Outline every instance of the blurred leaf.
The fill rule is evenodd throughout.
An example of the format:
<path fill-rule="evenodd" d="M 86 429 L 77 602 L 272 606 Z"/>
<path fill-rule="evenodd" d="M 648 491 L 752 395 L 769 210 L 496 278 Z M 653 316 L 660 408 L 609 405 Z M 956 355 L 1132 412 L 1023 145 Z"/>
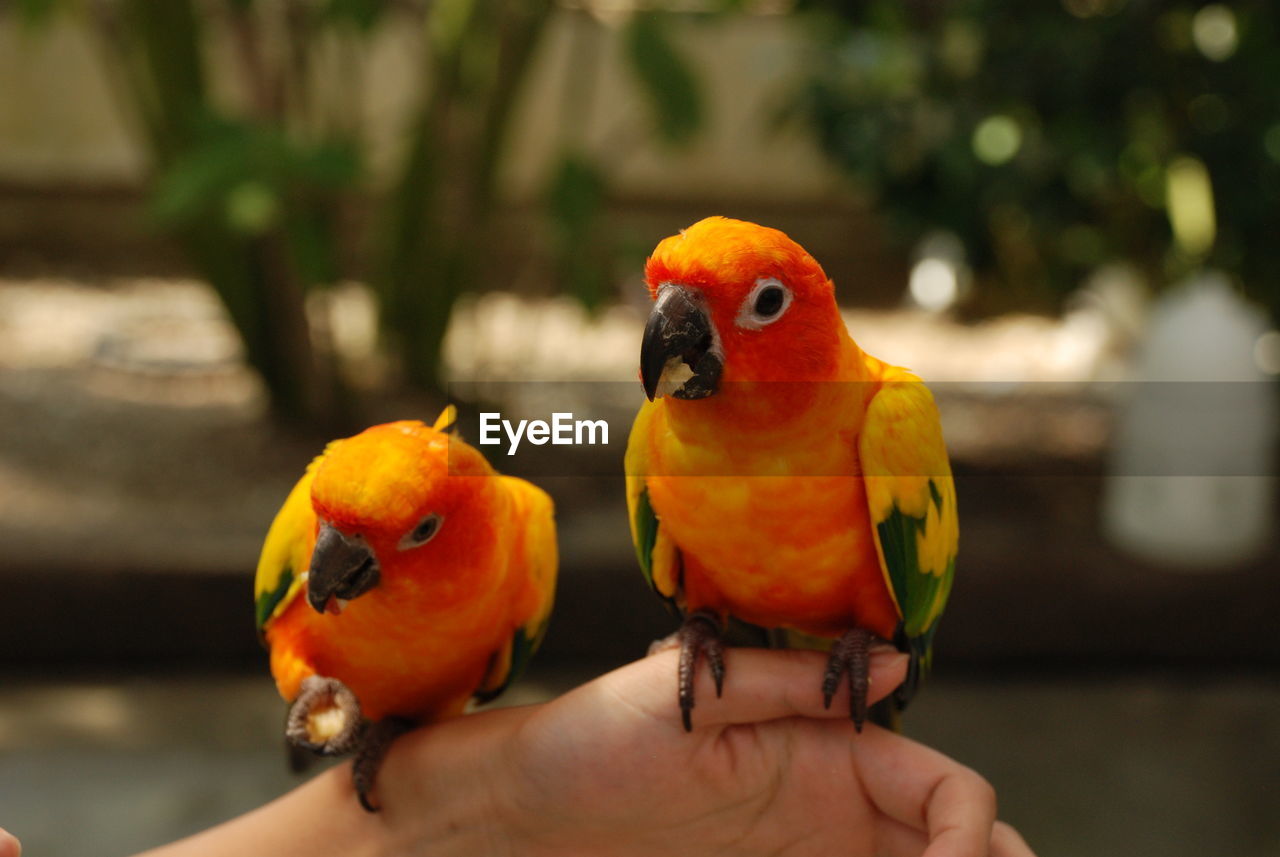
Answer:
<path fill-rule="evenodd" d="M 624 32 L 627 54 L 633 72 L 648 97 L 659 136 L 666 142 L 673 145 L 687 144 L 702 126 L 704 119 L 703 99 L 692 68 L 671 41 L 666 29 L 667 16 L 657 12 L 641 11 L 633 15 Z"/>
<path fill-rule="evenodd" d="M 58 11 L 60 7 L 67 5 L 67 0 L 16 0 L 15 5 L 18 18 L 23 25 L 31 28 L 35 28 L 47 25 Z"/>
<path fill-rule="evenodd" d="M 193 144 L 173 160 L 172 164 L 156 179 L 149 212 L 158 223 L 168 227 L 183 226 L 201 217 L 214 216 L 220 207 L 233 229 L 252 232 L 270 225 L 276 207 L 267 203 L 268 195 L 273 201 L 314 192 L 334 192 L 350 185 L 359 175 L 359 163 L 353 146 L 331 142 L 313 144 L 292 142 L 278 128 L 258 123 L 209 117 L 197 124 Z"/>
<path fill-rule="evenodd" d="M 595 218 L 602 204 L 606 185 L 603 173 L 595 163 L 579 153 L 569 153 L 564 156 L 553 175 L 548 194 L 549 211 L 555 223 L 567 232 L 581 232 Z"/>
<path fill-rule="evenodd" d="M 175 227 L 191 222 L 212 208 L 231 187 L 250 178 L 248 142 L 241 127 L 228 124 L 203 123 L 196 132 L 197 140 L 189 149 L 178 154 L 170 166 L 156 178 L 150 202 L 150 216 L 162 226 Z"/>
<path fill-rule="evenodd" d="M 329 21 L 350 23 L 359 30 L 367 34 L 373 29 L 390 6 L 389 0 L 327 0 L 323 10 L 323 17 Z"/>
<path fill-rule="evenodd" d="M 548 211 L 555 233 L 556 262 L 563 290 L 578 298 L 589 308 L 597 308 L 607 295 L 609 287 L 609 265 L 602 261 L 607 256 L 606 243 L 600 228 L 600 217 L 607 191 L 607 184 L 603 173 L 597 164 L 580 153 L 570 152 L 564 155 L 553 173 L 546 197 Z"/>
<path fill-rule="evenodd" d="M 429 21 L 429 28 L 432 44 L 442 57 L 455 54 L 473 18 L 479 0 L 434 0 Z"/>
<path fill-rule="evenodd" d="M 334 241 L 336 216 L 333 206 L 320 201 L 294 207 L 284 222 L 287 240 L 304 284 L 328 284 L 337 281 L 340 276 L 339 245 Z"/>
<path fill-rule="evenodd" d="M 252 235 L 261 235 L 270 229 L 278 219 L 280 207 L 279 198 L 273 190 L 260 182 L 252 181 L 245 181 L 231 188 L 226 194 L 225 203 L 227 221 L 234 231 Z"/>

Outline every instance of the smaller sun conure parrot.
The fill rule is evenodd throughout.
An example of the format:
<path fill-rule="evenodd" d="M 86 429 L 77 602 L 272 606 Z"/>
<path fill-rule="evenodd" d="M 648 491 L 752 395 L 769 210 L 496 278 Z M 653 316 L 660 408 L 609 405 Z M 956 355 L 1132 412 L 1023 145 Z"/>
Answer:
<path fill-rule="evenodd" d="M 496 473 L 479 452 L 450 433 L 456 414 L 451 405 L 433 427 L 417 421 L 392 422 L 329 444 L 293 488 L 267 533 L 255 579 L 256 622 L 270 653 L 270 667 L 280 693 L 290 705 L 285 735 L 292 744 L 327 756 L 356 752 L 353 777 L 358 799 L 367 810 L 375 811 L 371 795 L 380 761 L 395 737 L 416 725 L 459 715 L 472 697 L 484 702 L 496 696 L 519 674 L 542 639 L 551 612 L 557 569 L 557 550 L 552 502 L 545 492 L 525 481 Z"/>
<path fill-rule="evenodd" d="M 821 686 L 828 707 L 845 674 L 851 689 L 850 715 L 860 731 L 865 718 L 870 648 L 883 640 L 910 654 L 909 676 L 894 696 L 897 711 L 909 701 L 930 661 L 932 640 L 951 588 L 958 542 L 956 494 L 934 399 L 919 377 L 864 353 L 849 335 L 836 303 L 833 284 L 808 252 L 777 229 L 712 216 L 660 242 L 646 264 L 645 279 L 654 304 L 642 337 L 639 372 L 647 398 L 633 424 L 626 455 L 627 495 L 633 541 L 647 582 L 684 620 L 669 642 L 680 647 L 678 697 L 686 729 L 691 727 L 695 668 L 705 654 L 720 693 L 724 676 L 723 636 L 730 621 L 766 628 L 771 642 L 830 650 Z"/>

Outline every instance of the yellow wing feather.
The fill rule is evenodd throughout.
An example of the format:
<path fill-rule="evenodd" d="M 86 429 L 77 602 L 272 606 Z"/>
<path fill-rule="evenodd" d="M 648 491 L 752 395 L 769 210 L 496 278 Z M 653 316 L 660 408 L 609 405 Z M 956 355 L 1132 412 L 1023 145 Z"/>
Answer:
<path fill-rule="evenodd" d="M 523 509 L 523 524 L 528 570 L 537 598 L 535 605 L 523 627 L 528 638 L 536 643 L 540 641 L 552 610 L 558 565 L 558 551 L 555 527 L 553 502 L 546 492 L 525 480 L 514 477 L 502 476 L 502 480 L 507 484 Z"/>
<path fill-rule="evenodd" d="M 958 546 L 958 519 L 955 487 L 943 439 L 938 411 L 931 393 L 918 377 L 904 370 L 891 369 L 891 375 L 869 404 L 859 442 L 859 451 L 880 564 L 909 638 L 930 634 L 950 592 Z"/>
<path fill-rule="evenodd" d="M 649 472 L 647 451 L 653 429 L 652 423 L 658 417 L 661 401 L 645 403 L 638 413 L 633 424 L 624 461 L 628 515 L 633 542 L 642 571 L 653 589 L 673 607 L 680 609 L 680 556 L 678 547 L 663 531 L 649 500 L 645 475 Z"/>
<path fill-rule="evenodd" d="M 311 486 L 316 468 L 324 457 L 323 453 L 310 463 L 301 479 L 294 486 L 269 528 L 259 559 L 254 582 L 255 618 L 259 632 L 293 600 L 304 585 L 311 552 L 314 546 L 316 521 L 311 502 Z M 333 446 L 332 442 L 326 449 L 326 454 Z"/>
<path fill-rule="evenodd" d="M 494 658 L 475 696 L 481 702 L 493 699 L 521 674 L 545 635 L 553 605 L 558 565 L 558 551 L 554 518 L 554 505 L 549 495 L 537 486 L 516 477 L 499 476 L 511 496 L 510 532 L 522 541 L 512 547 L 515 561 L 530 578 L 527 612 L 515 632 Z"/>

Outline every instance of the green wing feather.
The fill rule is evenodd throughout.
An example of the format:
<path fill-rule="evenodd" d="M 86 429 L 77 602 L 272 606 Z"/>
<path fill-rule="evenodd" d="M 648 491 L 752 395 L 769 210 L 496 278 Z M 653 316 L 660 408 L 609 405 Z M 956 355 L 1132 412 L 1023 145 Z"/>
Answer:
<path fill-rule="evenodd" d="M 944 445 L 938 412 L 932 396 L 920 379 L 903 371 L 880 389 L 870 402 L 858 444 L 874 535 L 883 573 L 901 617 L 898 646 L 912 655 L 909 676 L 897 696 L 900 706 L 909 700 L 931 660 L 932 640 L 952 586 L 958 545 L 958 520 L 955 487 Z"/>
<path fill-rule="evenodd" d="M 649 424 L 654 412 L 654 403 L 646 403 L 637 415 L 630 435 L 625 460 L 627 507 L 633 543 L 642 573 L 649 585 L 673 614 L 681 615 L 683 607 L 682 574 L 682 561 L 679 548 L 662 530 L 660 520 L 652 506 L 645 475 L 648 471 L 646 450 Z"/>
<path fill-rule="evenodd" d="M 323 458 L 323 454 L 311 462 L 303 476 L 293 488 L 270 526 L 259 558 L 254 585 L 256 627 L 260 635 L 271 620 L 286 608 L 302 589 L 315 537 L 316 520 L 310 497 L 310 490 L 316 468 Z"/>

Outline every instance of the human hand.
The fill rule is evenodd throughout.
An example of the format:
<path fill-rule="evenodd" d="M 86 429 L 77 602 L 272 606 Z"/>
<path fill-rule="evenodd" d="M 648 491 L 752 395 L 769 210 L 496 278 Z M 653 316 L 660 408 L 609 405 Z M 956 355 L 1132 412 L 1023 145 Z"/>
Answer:
<path fill-rule="evenodd" d="M 700 671 L 694 732 L 684 732 L 676 699 L 674 650 L 633 662 L 543 705 L 485 711 L 419 729 L 396 740 L 378 776 L 379 814 L 364 813 L 353 798 L 347 765 L 330 769 L 276 801 L 231 822 L 151 853 L 150 857 L 217 857 L 234 854 L 469 857 L 661 857 L 710 854 L 858 857 L 862 855 L 949 857 L 1033 857 L 1015 830 L 995 820 L 995 793 L 979 775 L 934 750 L 869 724 L 856 736 L 848 716 L 847 686 L 826 710 L 818 683 L 826 658 L 816 652 L 732 649 L 723 697 L 717 700 L 707 670 Z M 905 676 L 906 656 L 881 652 L 871 658 L 871 701 L 885 697 Z"/>
<path fill-rule="evenodd" d="M 0 827 L 0 857 L 20 857 L 22 849 L 19 840 L 6 830 Z"/>
<path fill-rule="evenodd" d="M 717 700 L 705 671 L 700 675 L 694 731 L 684 732 L 675 698 L 675 652 L 664 652 L 623 667 L 542 706 L 496 711 L 456 720 L 406 736 L 392 751 L 380 782 L 387 824 L 415 824 L 417 853 L 435 853 L 461 830 L 484 831 L 470 846 L 489 853 L 615 856 L 729 853 L 737 855 L 927 855 L 931 857 L 1030 857 L 1032 851 L 1012 828 L 995 820 L 995 792 L 979 775 L 938 752 L 870 724 L 857 736 L 847 718 L 848 699 L 824 709 L 818 684 L 825 657 L 814 652 L 733 649 L 723 696 Z M 879 652 L 872 660 L 872 701 L 886 696 L 904 677 L 906 656 Z"/>

